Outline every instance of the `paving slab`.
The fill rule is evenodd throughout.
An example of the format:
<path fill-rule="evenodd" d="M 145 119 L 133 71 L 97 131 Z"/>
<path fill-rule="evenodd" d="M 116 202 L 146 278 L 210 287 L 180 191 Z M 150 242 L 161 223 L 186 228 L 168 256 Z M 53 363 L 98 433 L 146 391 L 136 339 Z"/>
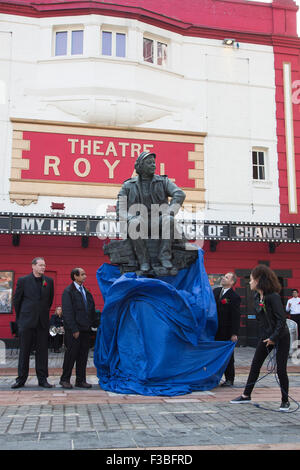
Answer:
<path fill-rule="evenodd" d="M 190 394 L 172 397 L 164 396 L 146 396 L 131 394 L 118 394 L 102 390 L 99 386 L 95 368 L 93 364 L 93 355 L 90 351 L 87 373 L 88 381 L 92 384 L 92 388 L 88 390 L 77 389 L 65 390 L 59 384 L 63 354 L 49 354 L 49 382 L 55 386 L 51 389 L 44 389 L 38 386 L 34 366 L 34 357 L 31 358 L 29 378 L 24 388 L 14 390 L 10 388 L 16 377 L 18 357 L 17 351 L 9 351 L 5 364 L 0 364 L 0 450 L 104 450 L 109 453 L 116 449 L 140 452 L 144 450 L 179 451 L 186 452 L 190 450 L 280 450 L 300 450 L 300 366 L 289 360 L 288 367 L 290 384 L 291 412 L 285 413 L 279 412 L 280 398 L 280 389 L 274 373 L 269 371 L 266 365 L 262 371 L 261 378 L 254 390 L 251 403 L 240 405 L 230 404 L 230 400 L 242 393 L 254 352 L 254 348 L 236 348 L 236 378 L 234 387 L 225 388 L 219 387 L 206 391 L 196 391 Z"/>

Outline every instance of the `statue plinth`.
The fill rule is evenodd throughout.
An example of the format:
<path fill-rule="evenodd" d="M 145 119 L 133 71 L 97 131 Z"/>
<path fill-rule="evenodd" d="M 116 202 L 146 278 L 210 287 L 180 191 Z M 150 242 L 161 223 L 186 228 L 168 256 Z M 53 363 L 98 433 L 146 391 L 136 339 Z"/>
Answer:
<path fill-rule="evenodd" d="M 157 257 L 158 253 L 158 246 L 160 242 L 159 240 L 151 239 L 145 240 L 150 259 L 151 268 L 147 273 L 140 271 L 138 262 L 135 256 L 130 238 L 123 240 L 113 240 L 103 246 L 104 254 L 109 256 L 111 263 L 119 267 L 121 274 L 129 272 L 135 272 L 139 275 L 150 277 L 173 276 L 177 275 L 178 271 L 181 269 L 187 268 L 196 261 L 198 254 L 198 247 L 184 239 L 174 240 L 172 244 L 172 267 L 168 268 L 162 267 Z"/>

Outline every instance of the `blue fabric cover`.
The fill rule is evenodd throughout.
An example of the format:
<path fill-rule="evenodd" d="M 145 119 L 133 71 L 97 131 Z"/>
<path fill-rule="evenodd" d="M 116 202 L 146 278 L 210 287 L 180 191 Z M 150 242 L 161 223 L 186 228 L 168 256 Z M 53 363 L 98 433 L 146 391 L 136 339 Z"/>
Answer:
<path fill-rule="evenodd" d="M 195 390 L 209 390 L 217 386 L 220 380 L 235 346 L 232 341 L 213 341 L 217 328 L 217 312 L 214 298 L 203 263 L 203 252 L 200 248 L 197 261 L 187 269 L 180 270 L 177 276 L 158 278 L 139 277 L 133 272 L 121 276 L 118 267 L 104 263 L 97 272 L 97 280 L 105 302 L 94 350 L 94 359 L 100 386 L 105 390 L 120 393 L 132 393 L 146 395 L 162 395 L 171 396 L 189 393 Z"/>

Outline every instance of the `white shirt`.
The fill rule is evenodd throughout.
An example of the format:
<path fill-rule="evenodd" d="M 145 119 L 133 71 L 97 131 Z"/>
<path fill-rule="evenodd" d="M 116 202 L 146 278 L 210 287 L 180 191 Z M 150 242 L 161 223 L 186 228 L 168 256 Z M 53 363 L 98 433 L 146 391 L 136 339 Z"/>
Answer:
<path fill-rule="evenodd" d="M 73 281 L 75 286 L 80 293 L 82 293 L 83 291 L 83 294 L 86 300 L 86 293 L 84 288 L 83 285 L 79 285 L 76 281 Z M 82 288 L 82 292 L 81 291 L 81 286 Z"/>
<path fill-rule="evenodd" d="M 222 288 L 223 290 L 222 296 L 226 295 L 224 294 L 231 288 Z"/>
<path fill-rule="evenodd" d="M 292 298 L 288 300 L 286 307 L 286 311 L 290 313 L 291 315 L 296 314 L 300 314 L 300 298 L 298 297 L 292 297 Z"/>

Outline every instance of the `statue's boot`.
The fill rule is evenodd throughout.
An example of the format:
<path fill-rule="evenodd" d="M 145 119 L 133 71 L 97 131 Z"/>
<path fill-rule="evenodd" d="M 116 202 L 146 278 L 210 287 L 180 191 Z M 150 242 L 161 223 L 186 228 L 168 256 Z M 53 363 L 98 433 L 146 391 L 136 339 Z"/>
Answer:
<path fill-rule="evenodd" d="M 148 272 L 150 269 L 150 264 L 147 262 L 145 262 L 140 265 L 140 270 L 143 272 Z"/>
<path fill-rule="evenodd" d="M 160 262 L 162 266 L 169 269 L 173 267 L 173 265 L 171 261 L 167 259 L 161 259 Z"/>

